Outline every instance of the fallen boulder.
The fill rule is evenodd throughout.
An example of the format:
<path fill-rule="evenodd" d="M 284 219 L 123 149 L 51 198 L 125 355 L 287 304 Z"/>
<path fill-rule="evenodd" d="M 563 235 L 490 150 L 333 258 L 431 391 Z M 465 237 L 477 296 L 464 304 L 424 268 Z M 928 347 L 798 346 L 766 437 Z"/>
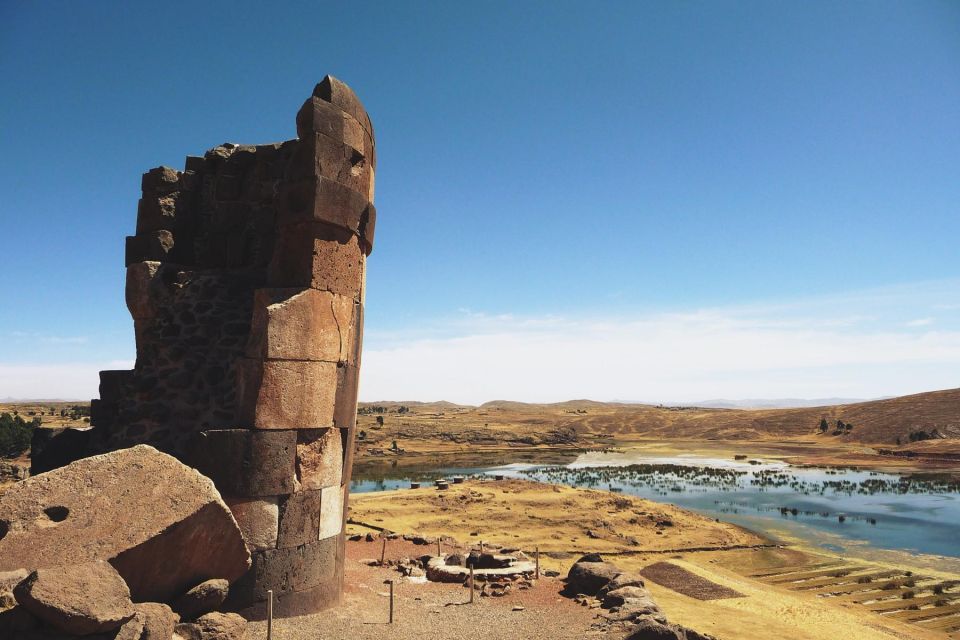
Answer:
<path fill-rule="evenodd" d="M 595 595 L 622 571 L 613 564 L 603 562 L 598 554 L 589 554 L 576 562 L 569 571 L 567 579 L 567 588 L 570 592 L 589 595 Z"/>
<path fill-rule="evenodd" d="M 18 483 L 0 497 L 0 522 L 5 523 L 5 535 L 0 536 L 0 572 L 22 569 L 37 570 L 100 560 L 108 561 L 125 580 L 135 601 L 171 601 L 204 580 L 219 578 L 235 581 L 248 570 L 251 561 L 239 528 L 212 481 L 191 468 L 147 445 L 87 458 Z"/>
<path fill-rule="evenodd" d="M 700 633 L 685 627 L 673 624 L 661 622 L 648 618 L 638 620 L 628 635 L 623 640 L 716 640 L 711 636 Z"/>
<path fill-rule="evenodd" d="M 175 634 L 183 640 L 245 640 L 247 629 L 247 621 L 239 615 L 234 613 L 224 613 L 214 612 L 202 616 L 192 623 L 182 623 L 175 626 Z"/>
<path fill-rule="evenodd" d="M 229 583 L 222 579 L 215 579 L 206 581 L 192 588 L 174 602 L 173 609 L 183 620 L 192 620 L 203 615 L 214 611 L 220 607 L 226 599 L 229 591 Z"/>
<path fill-rule="evenodd" d="M 101 560 L 82 564 L 40 569 L 35 571 L 15 588 L 14 594 L 18 604 L 46 624 L 71 635 L 85 635 L 116 630 L 135 617 L 135 613 L 127 585 L 113 567 Z M 132 640 L 137 640 L 140 635 L 139 630 Z"/>
<path fill-rule="evenodd" d="M 139 640 L 171 640 L 174 629 L 180 618 L 168 605 L 160 603 L 135 603 L 134 608 L 138 616 L 142 616 L 143 624 L 143 632 Z"/>

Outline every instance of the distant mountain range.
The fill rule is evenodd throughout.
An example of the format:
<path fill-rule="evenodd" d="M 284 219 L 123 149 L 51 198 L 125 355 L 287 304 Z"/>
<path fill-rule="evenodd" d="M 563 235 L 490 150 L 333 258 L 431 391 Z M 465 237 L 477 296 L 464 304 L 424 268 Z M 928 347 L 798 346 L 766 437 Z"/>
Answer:
<path fill-rule="evenodd" d="M 645 402 L 631 403 L 634 404 L 648 404 L 668 406 L 682 406 L 703 408 L 758 409 L 803 408 L 844 405 L 887 399 L 893 396 L 885 396 L 878 398 L 843 398 L 839 397 L 807 399 L 797 398 L 751 399 L 715 399 L 692 402 L 663 402 L 657 403 Z"/>
<path fill-rule="evenodd" d="M 27 398 L 2 397 L 4 398 L 0 398 L 0 403 L 6 404 L 45 403 L 56 403 L 79 402 L 86 403 L 90 401 L 90 399 L 86 399 L 82 400 L 74 399 Z"/>

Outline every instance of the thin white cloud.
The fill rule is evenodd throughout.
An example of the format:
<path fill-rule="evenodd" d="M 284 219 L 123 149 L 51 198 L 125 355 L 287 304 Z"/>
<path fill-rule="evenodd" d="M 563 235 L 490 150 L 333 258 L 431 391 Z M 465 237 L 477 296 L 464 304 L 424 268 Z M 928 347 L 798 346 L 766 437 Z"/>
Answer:
<path fill-rule="evenodd" d="M 364 355 L 360 392 L 363 400 L 438 399 L 474 403 L 500 398 L 533 401 L 559 401 L 572 398 L 675 399 L 786 397 L 878 397 L 960 386 L 960 326 L 955 322 L 932 330 L 932 318 L 913 319 L 901 317 L 911 309 L 932 307 L 932 301 L 956 290 L 954 282 L 935 286 L 901 287 L 822 298 L 680 312 L 606 316 L 596 312 L 580 317 L 484 316 L 475 312 L 450 320 L 427 323 L 413 332 L 369 333 Z M 430 325 L 438 327 L 432 338 Z"/>

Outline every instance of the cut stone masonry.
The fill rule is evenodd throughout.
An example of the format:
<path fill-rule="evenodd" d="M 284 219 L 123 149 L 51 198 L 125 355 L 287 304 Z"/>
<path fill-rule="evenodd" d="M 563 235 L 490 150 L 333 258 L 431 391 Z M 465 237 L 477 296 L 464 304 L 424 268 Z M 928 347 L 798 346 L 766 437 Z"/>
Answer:
<path fill-rule="evenodd" d="M 163 166 L 144 173 L 135 234 L 126 240 L 126 302 L 134 322 L 138 358 L 132 371 L 101 371 L 100 398 L 91 402 L 91 430 L 82 436 L 75 458 L 146 443 L 175 456 L 211 478 L 233 512 L 252 554 L 252 569 L 232 587 L 228 605 L 256 616 L 269 589 L 275 593 L 275 615 L 293 615 L 322 609 L 339 601 L 343 575 L 343 529 L 351 469 L 362 337 L 366 258 L 372 250 L 376 213 L 373 202 L 376 156 L 372 124 L 359 100 L 346 85 L 328 75 L 296 114 L 297 139 L 263 146 L 223 144 L 199 156 L 188 157 L 183 172 Z M 61 449 L 44 442 L 59 457 L 46 459 L 40 446 L 34 452 L 37 471 L 67 463 Z"/>

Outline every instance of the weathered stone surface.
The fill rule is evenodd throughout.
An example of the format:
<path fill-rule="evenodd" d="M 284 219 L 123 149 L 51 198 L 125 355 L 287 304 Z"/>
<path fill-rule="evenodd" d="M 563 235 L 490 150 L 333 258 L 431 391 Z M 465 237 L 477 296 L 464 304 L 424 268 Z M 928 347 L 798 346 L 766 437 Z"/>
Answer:
<path fill-rule="evenodd" d="M 295 547 L 319 540 L 319 524 L 321 508 L 321 490 L 303 490 L 291 494 L 281 499 L 279 530 L 276 547 L 283 548 Z"/>
<path fill-rule="evenodd" d="M 0 594 L 12 591 L 15 587 L 26 579 L 32 572 L 25 569 L 14 569 L 16 570 L 0 571 Z"/>
<path fill-rule="evenodd" d="M 297 432 L 297 448 L 296 465 L 297 477 L 303 490 L 320 489 L 324 487 L 339 486 L 345 481 L 342 474 L 343 464 L 343 440 L 341 430 L 336 428 L 313 430 L 301 430 Z"/>
<path fill-rule="evenodd" d="M 319 97 L 311 96 L 303 105 L 297 115 L 296 121 L 298 139 L 307 139 L 317 133 L 322 134 L 334 140 L 348 145 L 368 157 L 373 157 L 373 140 L 367 128 L 357 121 L 355 117 L 342 109 Z"/>
<path fill-rule="evenodd" d="M 247 636 L 247 621 L 240 615 L 233 613 L 212 612 L 202 616 L 192 623 L 182 623 L 175 626 L 175 633 L 184 640 L 244 640 Z"/>
<path fill-rule="evenodd" d="M 319 534 L 319 539 L 323 540 L 340 534 L 342 530 L 343 519 L 344 495 L 345 488 L 340 486 L 333 486 L 321 489 L 321 500 Z"/>
<path fill-rule="evenodd" d="M 260 289 L 255 292 L 252 325 L 246 355 L 251 358 L 303 360 L 334 362 L 347 362 L 353 356 L 354 320 L 355 301 L 351 298 L 309 288 L 301 289 Z"/>
<path fill-rule="evenodd" d="M 311 287 L 359 300 L 364 258 L 357 236 L 348 231 L 334 226 L 318 224 L 306 224 L 285 227 L 280 233 L 268 273 L 268 281 L 271 287 Z"/>
<path fill-rule="evenodd" d="M 133 617 L 121 625 L 111 640 L 141 640 L 145 629 L 145 615 L 135 612 Z"/>
<path fill-rule="evenodd" d="M 162 603 L 150 602 L 146 603 L 134 603 L 134 609 L 143 622 L 143 632 L 139 640 L 170 640 L 176 624 L 180 621 L 180 617 L 167 605 Z"/>
<path fill-rule="evenodd" d="M 275 593 L 273 610 L 276 617 L 288 617 L 301 616 L 338 605 L 341 600 L 341 593 L 343 582 L 341 573 L 312 588 L 299 591 L 291 591 L 280 593 Z M 261 601 L 243 610 L 244 617 L 253 620 L 262 620 L 266 618 L 266 604 Z"/>
<path fill-rule="evenodd" d="M 143 174 L 141 184 L 142 192 L 149 193 L 165 194 L 170 193 L 178 189 L 180 177 L 180 172 L 170 167 L 163 166 L 154 168 Z"/>
<path fill-rule="evenodd" d="M 375 227 L 376 209 L 363 195 L 338 182 L 322 177 L 305 179 L 285 185 L 279 195 L 278 220 L 283 225 L 298 224 L 312 222 L 332 224 L 350 231 L 359 236 L 365 253 L 369 255 L 373 245 Z"/>
<path fill-rule="evenodd" d="M 217 610 L 227 598 L 229 591 L 229 583 L 222 579 L 215 579 L 202 582 L 189 590 L 173 603 L 172 609 L 184 620 L 192 620 L 207 613 Z"/>
<path fill-rule="evenodd" d="M 367 132 L 373 135 L 373 129 L 368 115 L 360 100 L 349 86 L 333 76 L 328 75 L 314 87 L 313 96 L 321 98 L 349 114 L 364 127 Z"/>
<path fill-rule="evenodd" d="M 329 362 L 285 360 L 274 360 L 260 361 L 248 359 L 239 366 L 240 421 L 257 429 L 317 428 L 329 427 L 333 424 L 337 385 L 337 364 Z"/>
<path fill-rule="evenodd" d="M 219 490 L 226 495 L 255 497 L 285 494 L 294 491 L 296 482 L 295 463 L 297 434 L 291 430 L 268 430 L 229 429 L 204 431 L 196 435 L 191 451 L 190 462 L 197 470 L 213 480 Z"/>
<path fill-rule="evenodd" d="M 9 531 L 0 541 L 0 571 L 23 568 L 39 569 L 106 559 L 119 571 L 137 600 L 165 600 L 206 579 L 217 577 L 234 579 L 244 574 L 250 562 L 239 528 L 210 480 L 173 458 L 144 445 L 84 459 L 17 484 L 0 497 L 0 519 L 9 523 Z"/>
<path fill-rule="evenodd" d="M 104 632 L 116 629 L 133 618 L 135 613 L 126 583 L 112 566 L 103 560 L 86 563 L 45 568 L 36 570 L 15 588 L 14 594 L 18 603 L 41 621 L 66 633 L 80 635 Z"/>
<path fill-rule="evenodd" d="M 240 528 L 247 546 L 251 550 L 269 549 L 277 547 L 277 540 L 279 524 L 279 506 L 277 497 L 247 498 L 229 498 L 225 499 Z"/>
<path fill-rule="evenodd" d="M 586 556 L 587 560 L 581 559 L 572 566 L 567 577 L 568 590 L 574 593 L 580 593 L 590 595 L 597 594 L 605 585 L 623 571 L 611 564 L 602 561 L 593 561 L 592 556 Z"/>
<path fill-rule="evenodd" d="M 339 428 L 350 428 L 355 425 L 358 395 L 359 367 L 348 364 L 337 367 L 337 391 L 336 404 L 332 423 Z"/>
<path fill-rule="evenodd" d="M 642 576 L 638 573 L 632 572 L 623 572 L 618 574 L 600 589 L 598 593 L 598 597 L 603 597 L 606 593 L 626 587 L 645 587 L 645 583 Z"/>
<path fill-rule="evenodd" d="M 126 266 L 145 261 L 163 261 L 174 248 L 174 236 L 169 230 L 160 230 L 141 233 L 135 236 L 127 236 L 126 241 Z"/>
<path fill-rule="evenodd" d="M 249 573 L 231 586 L 231 593 L 226 606 L 231 609 L 245 606 L 254 601 L 265 599 L 267 589 L 272 589 L 275 594 L 312 589 L 332 579 L 336 574 L 338 563 L 337 538 L 328 538 L 295 547 L 253 552 L 253 564 Z"/>
<path fill-rule="evenodd" d="M 128 309 L 134 319 L 151 318 L 157 313 L 153 302 L 156 295 L 151 292 L 151 288 L 155 285 L 157 272 L 162 264 L 157 261 L 134 262 L 127 267 L 125 295 L 126 303 Z"/>
<path fill-rule="evenodd" d="M 137 234 L 163 230 L 174 231 L 176 223 L 177 202 L 179 194 L 174 192 L 160 196 L 146 196 L 140 199 L 138 204 L 137 227 Z"/>
<path fill-rule="evenodd" d="M 303 145 L 301 153 L 312 156 L 314 171 L 318 176 L 338 182 L 360 194 L 368 200 L 373 201 L 375 181 L 375 171 L 371 159 L 349 145 L 340 143 L 320 134 L 302 141 Z M 294 162 L 301 162 L 296 157 Z"/>
<path fill-rule="evenodd" d="M 628 610 L 635 615 L 661 615 L 661 610 L 654 602 L 645 588 L 636 586 L 626 586 L 607 592 L 603 597 L 603 607 L 620 607 Z"/>
<path fill-rule="evenodd" d="M 715 640 L 712 635 L 702 634 L 691 629 L 674 624 L 662 622 L 651 618 L 639 618 L 630 632 L 625 636 L 625 640 Z"/>
<path fill-rule="evenodd" d="M 30 475 L 37 475 L 69 464 L 77 459 L 84 456 L 91 434 L 90 429 L 58 428 L 39 427 L 33 430 L 31 438 L 31 448 Z"/>

